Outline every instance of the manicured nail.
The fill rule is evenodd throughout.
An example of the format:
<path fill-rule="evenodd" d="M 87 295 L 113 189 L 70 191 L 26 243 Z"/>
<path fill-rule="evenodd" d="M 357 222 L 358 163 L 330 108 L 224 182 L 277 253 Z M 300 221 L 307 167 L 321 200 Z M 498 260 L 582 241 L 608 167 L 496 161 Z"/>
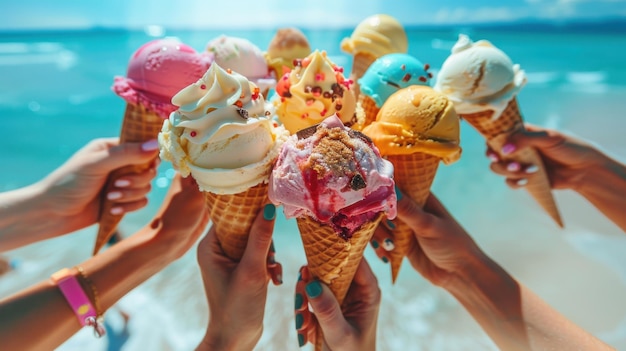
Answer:
<path fill-rule="evenodd" d="M 519 163 L 515 162 L 512 162 L 507 165 L 507 170 L 511 172 L 515 172 L 519 171 L 521 167 Z"/>
<path fill-rule="evenodd" d="M 126 187 L 130 185 L 132 183 L 128 180 L 124 179 L 118 179 L 120 180 L 116 180 L 114 184 L 117 187 Z"/>
<path fill-rule="evenodd" d="M 158 149 L 159 147 L 157 139 L 153 139 L 151 140 L 146 142 L 141 145 L 141 149 L 144 151 L 153 151 Z"/>
<path fill-rule="evenodd" d="M 305 340 L 303 334 L 298 334 L 298 342 L 300 347 L 304 346 L 305 344 Z"/>
<path fill-rule="evenodd" d="M 277 274 L 276 278 L 280 286 L 281 285 L 283 284 L 282 274 Z"/>
<path fill-rule="evenodd" d="M 316 298 L 321 295 L 322 291 L 322 287 L 319 281 L 313 280 L 315 281 L 313 281 L 306 285 L 305 289 L 307 294 L 310 298 Z"/>
<path fill-rule="evenodd" d="M 296 293 L 295 298 L 295 309 L 298 310 L 302 307 L 303 301 L 303 297 L 300 293 Z"/>
<path fill-rule="evenodd" d="M 277 252 L 275 251 L 275 247 L 273 241 L 272 241 L 270 246 L 270 250 L 269 251 L 273 253 Z"/>
<path fill-rule="evenodd" d="M 380 246 L 379 245 L 378 241 L 374 240 L 373 241 L 372 239 L 371 244 L 374 249 L 376 249 Z"/>
<path fill-rule="evenodd" d="M 120 199 L 122 197 L 122 193 L 120 192 L 114 191 L 116 192 L 111 192 L 107 194 L 107 199 L 112 200 Z"/>
<path fill-rule="evenodd" d="M 523 186 L 527 184 L 528 183 L 528 179 L 524 179 L 526 178 L 522 179 L 519 179 L 516 184 L 519 186 Z"/>
<path fill-rule="evenodd" d="M 390 251 L 394 249 L 395 247 L 395 246 L 392 239 L 391 239 L 388 238 L 383 241 L 383 247 L 386 251 Z"/>
<path fill-rule="evenodd" d="M 400 201 L 401 200 L 403 196 L 400 190 L 396 184 L 395 186 L 396 196 L 398 201 Z"/>
<path fill-rule="evenodd" d="M 530 166 L 525 169 L 525 173 L 529 174 L 532 173 L 536 173 L 534 172 L 538 171 L 538 167 L 536 165 L 532 165 Z"/>
<path fill-rule="evenodd" d="M 501 152 L 503 155 L 507 155 L 510 154 L 516 150 L 516 146 L 513 144 L 506 144 L 502 147 Z"/>
<path fill-rule="evenodd" d="M 276 208 L 275 205 L 271 204 L 267 204 L 264 206 L 263 213 L 263 218 L 266 220 L 273 220 L 275 217 L 276 212 Z"/>
<path fill-rule="evenodd" d="M 296 329 L 298 330 L 302 327 L 304 320 L 304 319 L 302 315 L 298 313 L 295 317 L 295 321 Z"/>
<path fill-rule="evenodd" d="M 124 211 L 122 207 L 113 207 L 110 211 L 111 214 L 115 215 L 119 215 L 124 213 Z"/>
<path fill-rule="evenodd" d="M 388 263 L 389 261 L 387 257 L 383 256 L 382 258 L 381 256 L 381 260 L 385 263 Z"/>
<path fill-rule="evenodd" d="M 393 222 L 394 221 L 388 220 L 387 219 L 386 223 L 389 229 L 393 230 L 397 227 L 396 226 Z"/>
<path fill-rule="evenodd" d="M 489 152 L 488 157 L 492 162 L 498 162 L 499 160 L 498 156 L 496 154 L 490 153 Z"/>

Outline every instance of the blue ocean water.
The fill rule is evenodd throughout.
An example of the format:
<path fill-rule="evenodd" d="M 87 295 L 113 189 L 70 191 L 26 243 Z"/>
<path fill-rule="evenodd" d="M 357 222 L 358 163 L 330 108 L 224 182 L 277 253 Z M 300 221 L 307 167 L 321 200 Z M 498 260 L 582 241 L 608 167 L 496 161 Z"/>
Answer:
<path fill-rule="evenodd" d="M 567 228 L 560 231 L 523 191 L 509 190 L 501 179 L 489 172 L 483 139 L 466 124 L 462 125 L 463 156 L 459 162 L 439 169 L 432 189 L 487 253 L 566 316 L 619 348 L 626 347 L 626 262 L 623 255 L 626 245 L 622 232 L 576 195 L 566 192 L 556 194 Z M 118 135 L 125 103 L 110 90 L 114 75 L 124 75 L 128 59 L 134 50 L 153 37 L 142 31 L 92 31 L 70 32 L 0 33 L 0 108 L 4 129 L 0 143 L 0 159 L 5 166 L 0 174 L 0 191 L 15 189 L 39 180 L 92 138 Z M 487 39 L 503 50 L 528 73 L 529 82 L 518 97 L 526 121 L 567 131 L 593 141 L 616 158 L 626 160 L 626 118 L 626 36 L 623 31 L 550 29 L 536 30 L 521 28 L 448 28 L 444 29 L 408 28 L 409 53 L 432 66 L 434 73 L 446 58 L 459 33 L 467 33 L 474 39 Z M 384 350 L 489 350 L 495 347 L 474 322 L 446 292 L 429 285 L 405 263 L 397 285 L 391 286 L 387 267 L 367 249 L 366 255 L 378 276 L 384 296 L 379 327 L 379 347 Z M 192 251 L 124 298 L 119 305 L 131 314 L 130 337 L 124 349 L 133 350 L 150 340 L 151 350 L 184 350 L 192 348 L 201 336 L 208 316 L 200 312 L 207 308 Z M 285 286 L 269 288 L 266 332 L 257 349 L 295 350 L 295 334 L 293 330 L 292 293 L 298 268 L 305 262 L 294 222 L 279 217 L 275 234 L 278 258 L 285 266 Z M 89 256 L 95 231 L 91 229 L 7 253 L 21 263 L 15 271 L 0 278 L 0 297 L 45 278 L 60 267 L 78 263 Z M 264 50 L 275 31 L 206 30 L 202 31 L 165 31 L 164 35 L 175 36 L 200 51 L 209 40 L 223 34 L 247 38 Z M 148 208 L 126 216 L 121 227 L 126 236 L 147 222 L 156 210 L 174 172 L 165 161 L 160 167 Z M 351 29 L 339 30 L 303 30 L 313 48 L 327 51 L 332 60 L 349 71 L 352 59 L 338 48 L 341 39 L 350 35 Z M 60 349 L 105 349 L 81 332 Z"/>

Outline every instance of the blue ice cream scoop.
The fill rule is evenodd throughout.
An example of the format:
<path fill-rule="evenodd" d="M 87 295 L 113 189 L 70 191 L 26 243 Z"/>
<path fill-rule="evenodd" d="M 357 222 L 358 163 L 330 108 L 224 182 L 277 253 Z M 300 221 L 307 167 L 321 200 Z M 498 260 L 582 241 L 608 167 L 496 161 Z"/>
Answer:
<path fill-rule="evenodd" d="M 432 74 L 428 72 L 429 64 L 424 64 L 414 57 L 408 54 L 398 53 L 394 53 L 382 56 L 372 63 L 366 72 L 358 81 L 361 94 L 368 96 L 374 100 L 377 107 L 380 108 L 387 99 L 387 98 L 398 90 L 413 85 L 429 85 Z"/>

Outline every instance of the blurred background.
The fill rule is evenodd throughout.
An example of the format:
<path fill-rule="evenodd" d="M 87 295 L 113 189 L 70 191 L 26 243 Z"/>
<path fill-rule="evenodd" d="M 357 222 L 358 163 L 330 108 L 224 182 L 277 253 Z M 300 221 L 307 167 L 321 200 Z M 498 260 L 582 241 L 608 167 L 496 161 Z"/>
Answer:
<path fill-rule="evenodd" d="M 39 180 L 93 138 L 118 135 L 126 103 L 111 91 L 114 76 L 125 75 L 129 56 L 146 41 L 172 35 L 201 52 L 208 42 L 221 34 L 249 39 L 264 51 L 278 28 L 295 25 L 305 33 L 313 49 L 326 50 L 331 60 L 350 71 L 351 57 L 340 50 L 339 44 L 363 18 L 379 13 L 391 14 L 405 26 L 409 40 L 409 53 L 430 66 L 435 74 L 461 32 L 475 40 L 486 39 L 504 51 L 527 72 L 528 82 L 518 97 L 522 112 L 528 122 L 562 130 L 590 140 L 615 158 L 626 160 L 626 118 L 626 0 L 585 1 L 581 0 L 471 1 L 343 1 L 289 2 L 284 0 L 223 2 L 195 1 L 75 1 L 0 0 L 0 115 L 4 116 L 0 152 L 0 192 L 18 188 Z M 559 230 L 524 191 L 513 191 L 489 171 L 483 139 L 465 123 L 461 124 L 462 160 L 439 168 L 432 190 L 489 255 L 568 318 L 619 349 L 626 349 L 626 236 L 578 195 L 565 191 L 555 193 L 566 227 Z M 88 329 L 80 332 L 59 349 L 64 350 L 190 350 L 197 344 L 209 319 L 194 249 L 121 300 L 106 316 L 124 346 L 93 339 Z M 365 254 L 378 277 L 383 292 L 378 339 L 380 350 L 496 350 L 495 346 L 459 304 L 446 292 L 429 284 L 405 263 L 395 286 L 390 284 L 389 269 L 368 247 Z M 265 335 L 256 349 L 293 350 L 298 347 L 293 318 L 293 293 L 298 269 L 305 261 L 295 222 L 279 216 L 275 234 L 277 257 L 285 267 L 283 286 L 270 288 L 266 313 Z M 90 257 L 95 234 L 93 228 L 1 254 L 15 263 L 15 269 L 0 277 L 0 296 L 6 296 L 46 278 L 61 267 L 74 265 Z M 126 237 L 148 222 L 158 207 L 175 171 L 164 161 L 154 182 L 148 207 L 125 217 L 120 228 Z M 129 314 L 128 335 L 121 332 L 123 324 L 118 308 Z"/>

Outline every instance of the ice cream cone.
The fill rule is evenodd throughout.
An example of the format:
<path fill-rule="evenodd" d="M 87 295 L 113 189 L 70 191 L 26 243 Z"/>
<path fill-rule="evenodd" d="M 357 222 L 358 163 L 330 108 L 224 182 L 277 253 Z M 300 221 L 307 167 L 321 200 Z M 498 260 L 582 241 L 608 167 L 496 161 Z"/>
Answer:
<path fill-rule="evenodd" d="M 372 122 L 376 120 L 376 117 L 380 109 L 376 104 L 374 100 L 367 95 L 361 94 L 358 99 L 360 105 L 363 110 L 364 120 L 362 124 L 362 128 L 368 125 Z"/>
<path fill-rule="evenodd" d="M 377 58 L 377 57 L 369 53 L 364 53 L 359 52 L 354 55 L 352 67 L 350 77 L 354 82 L 354 91 L 355 97 L 359 98 L 360 92 L 358 83 L 358 79 L 362 77 L 365 73 L 369 67 Z"/>
<path fill-rule="evenodd" d="M 516 98 L 513 98 L 509 103 L 499 118 L 492 120 L 494 111 L 488 110 L 470 114 L 460 114 L 460 116 L 476 129 L 486 139 L 488 144 L 495 150 L 499 152 L 502 148 L 508 136 L 514 132 L 524 128 L 522 116 L 520 112 Z M 527 177 L 528 182 L 525 187 L 530 194 L 559 226 L 563 228 L 563 223 L 555 201 L 551 191 L 551 186 L 542 159 L 536 150 L 532 148 L 527 148 L 517 152 L 512 155 L 500 155 L 501 159 L 508 161 L 515 161 L 524 164 L 534 164 L 540 169 Z"/>
<path fill-rule="evenodd" d="M 386 157 L 394 166 L 394 180 L 396 184 L 403 192 L 407 196 L 423 207 L 430 193 L 430 189 L 438 168 L 441 159 L 436 156 L 419 152 L 418 153 L 403 155 L 390 155 Z M 396 218 L 393 222 L 395 226 L 393 232 L 395 249 L 389 252 L 392 275 L 392 283 L 396 281 L 403 259 L 408 252 L 414 237 L 413 230 L 405 223 Z"/>
<path fill-rule="evenodd" d="M 382 212 L 371 221 L 365 223 L 347 240 L 340 237 L 331 226 L 322 224 L 309 216 L 298 217 L 297 221 L 307 259 L 308 268 L 313 278 L 318 279 L 328 285 L 341 306 L 344 300 L 363 255 L 364 250 L 383 216 Z M 321 328 L 317 328 L 315 351 L 322 350 L 323 338 Z"/>
<path fill-rule="evenodd" d="M 243 255 L 246 247 L 249 235 L 250 229 L 257 215 L 261 209 L 267 202 L 267 197 L 268 183 L 254 186 L 242 192 L 235 194 L 219 194 L 208 192 L 204 192 L 205 199 L 209 213 L 210 218 L 216 228 L 216 234 L 221 247 L 226 255 L 234 260 L 239 261 Z"/>
<path fill-rule="evenodd" d="M 128 103 L 126 108 L 120 135 L 120 143 L 131 142 L 142 142 L 157 138 L 163 124 L 163 119 L 157 114 L 148 110 L 142 104 L 132 104 Z M 101 196 L 101 201 L 99 219 L 99 226 L 93 253 L 95 255 L 107 242 L 111 237 L 124 215 L 114 215 L 110 212 L 113 206 L 113 202 L 105 197 L 114 186 L 115 181 L 124 175 L 140 173 L 150 167 L 151 162 L 143 164 L 127 166 L 117 169 L 110 174 Z"/>

